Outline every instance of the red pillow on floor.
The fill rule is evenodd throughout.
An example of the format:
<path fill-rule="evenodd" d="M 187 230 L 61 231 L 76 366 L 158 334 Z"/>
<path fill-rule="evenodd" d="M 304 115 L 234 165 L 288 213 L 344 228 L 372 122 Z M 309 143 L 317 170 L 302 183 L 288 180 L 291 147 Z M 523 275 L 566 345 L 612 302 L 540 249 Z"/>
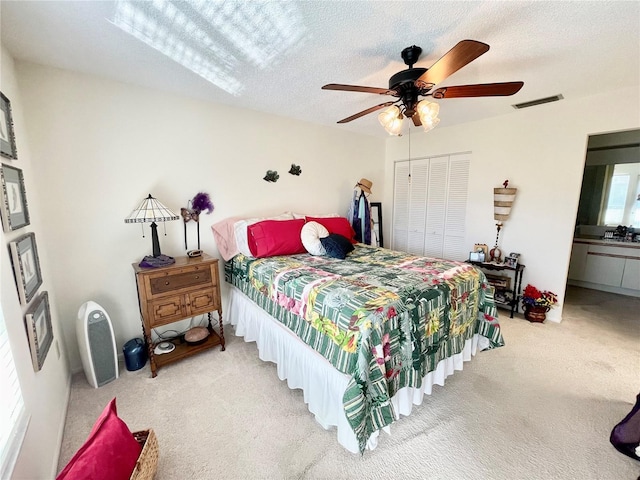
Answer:
<path fill-rule="evenodd" d="M 266 220 L 247 226 L 248 245 L 252 255 L 256 258 L 261 258 L 279 255 L 290 255 L 302 253 L 307 253 L 301 239 L 301 231 L 305 223 L 304 219 L 295 219 L 293 220 Z"/>
<path fill-rule="evenodd" d="M 346 217 L 324 217 L 320 218 L 316 217 L 305 217 L 307 222 L 314 221 L 324 226 L 328 230 L 330 234 L 338 234 L 343 236 L 350 240 L 352 244 L 357 243 L 355 239 L 355 231 Z"/>
<path fill-rule="evenodd" d="M 57 475 L 56 480 L 129 480 L 141 451 L 142 447 L 135 439 L 126 424 L 117 415 L 115 397 L 107 406 L 94 425 L 87 439 L 63 470 Z"/>

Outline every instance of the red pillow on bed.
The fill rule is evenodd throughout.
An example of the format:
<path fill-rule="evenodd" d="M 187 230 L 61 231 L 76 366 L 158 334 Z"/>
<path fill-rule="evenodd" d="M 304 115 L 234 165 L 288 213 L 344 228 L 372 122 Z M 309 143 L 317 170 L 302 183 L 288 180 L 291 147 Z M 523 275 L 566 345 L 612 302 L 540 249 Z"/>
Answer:
<path fill-rule="evenodd" d="M 307 222 L 314 221 L 324 226 L 328 230 L 330 234 L 338 234 L 343 236 L 350 240 L 352 244 L 358 243 L 355 239 L 355 232 L 347 218 L 343 217 L 324 217 L 320 218 L 316 217 L 305 217 Z"/>
<path fill-rule="evenodd" d="M 301 232 L 305 222 L 302 218 L 293 220 L 266 220 L 247 226 L 247 232 L 249 249 L 254 257 L 261 258 L 279 255 L 290 255 L 302 253 L 307 253 L 301 239 Z"/>

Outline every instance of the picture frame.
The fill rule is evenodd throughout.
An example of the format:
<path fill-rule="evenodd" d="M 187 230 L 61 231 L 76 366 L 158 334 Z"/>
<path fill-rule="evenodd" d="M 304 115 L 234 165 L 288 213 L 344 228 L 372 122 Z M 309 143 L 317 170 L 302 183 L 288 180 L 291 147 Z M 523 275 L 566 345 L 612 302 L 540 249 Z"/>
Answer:
<path fill-rule="evenodd" d="M 29 303 L 32 300 L 43 281 L 41 273 L 35 235 L 34 233 L 28 233 L 9 243 L 11 257 L 20 303 L 24 305 Z"/>
<path fill-rule="evenodd" d="M 54 336 L 52 326 L 50 309 L 48 295 L 47 291 L 41 293 L 29 308 L 25 315 L 25 325 L 29 342 L 34 371 L 41 371 L 48 352 L 52 344 Z"/>
<path fill-rule="evenodd" d="M 506 257 L 504 262 L 507 267 L 511 268 L 516 269 L 518 264 L 518 259 L 515 257 L 507 256 L 509 257 Z"/>
<path fill-rule="evenodd" d="M 372 227 L 372 231 L 375 241 L 374 241 L 372 236 L 372 244 L 382 248 L 384 245 L 383 239 L 382 220 L 382 211 L 381 202 L 371 202 L 370 207 Z"/>
<path fill-rule="evenodd" d="M 23 173 L 21 169 L 4 164 L 1 164 L 0 171 L 0 181 L 2 189 L 2 199 L 0 207 L 4 231 L 7 232 L 21 228 L 30 224 L 30 220 Z"/>
<path fill-rule="evenodd" d="M 489 250 L 487 245 L 485 244 L 479 244 L 475 243 L 474 246 L 473 251 L 476 252 L 481 252 L 484 254 L 480 257 L 483 259 L 477 261 L 484 262 L 488 262 L 489 258 Z"/>
<path fill-rule="evenodd" d="M 0 92 L 0 155 L 7 158 L 15 160 L 17 159 L 17 151 L 13 123 L 10 101 L 5 95 Z"/>

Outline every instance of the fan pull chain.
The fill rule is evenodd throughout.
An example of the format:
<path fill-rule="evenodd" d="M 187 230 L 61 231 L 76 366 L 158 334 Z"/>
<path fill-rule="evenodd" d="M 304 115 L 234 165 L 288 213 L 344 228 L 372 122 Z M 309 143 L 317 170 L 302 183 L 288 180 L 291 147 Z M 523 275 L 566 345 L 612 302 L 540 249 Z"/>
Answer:
<path fill-rule="evenodd" d="M 409 152 L 409 169 L 408 182 L 410 186 L 411 184 L 411 129 L 409 126 L 408 142 L 409 148 L 408 146 Z"/>

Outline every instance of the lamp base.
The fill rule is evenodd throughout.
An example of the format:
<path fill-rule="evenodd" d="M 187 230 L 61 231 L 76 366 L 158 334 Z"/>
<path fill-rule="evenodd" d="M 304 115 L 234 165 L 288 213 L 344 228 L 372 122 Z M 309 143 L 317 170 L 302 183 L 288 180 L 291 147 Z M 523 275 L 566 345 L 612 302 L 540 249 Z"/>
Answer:
<path fill-rule="evenodd" d="M 175 258 L 162 254 L 158 256 L 145 256 L 139 264 L 140 267 L 145 268 L 156 268 L 170 265 L 175 263 Z"/>

